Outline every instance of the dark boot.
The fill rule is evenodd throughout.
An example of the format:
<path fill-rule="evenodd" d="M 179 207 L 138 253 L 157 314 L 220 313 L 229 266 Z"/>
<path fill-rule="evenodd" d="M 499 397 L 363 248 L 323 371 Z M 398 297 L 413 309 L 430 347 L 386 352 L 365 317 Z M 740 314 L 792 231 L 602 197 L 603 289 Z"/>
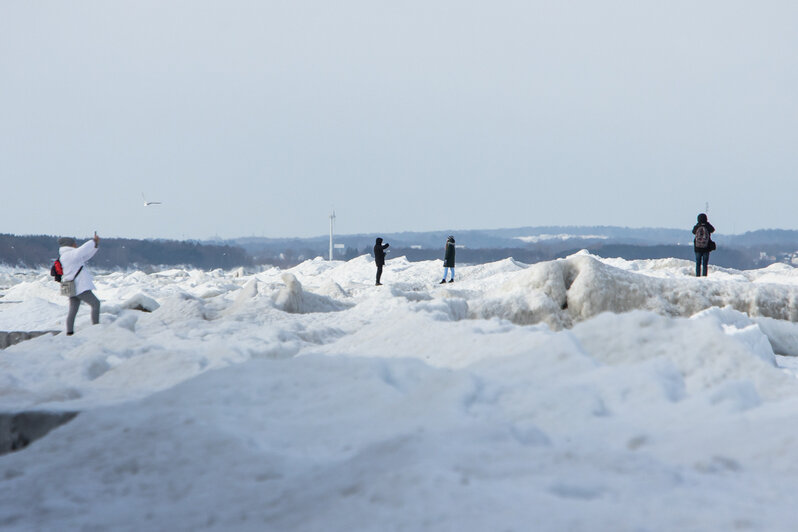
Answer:
<path fill-rule="evenodd" d="M 452 279 L 451 279 L 447 282 L 452 283 L 454 282 L 454 281 L 453 277 Z"/>
<path fill-rule="evenodd" d="M 445 278 L 438 284 L 445 284 L 446 282 Z"/>

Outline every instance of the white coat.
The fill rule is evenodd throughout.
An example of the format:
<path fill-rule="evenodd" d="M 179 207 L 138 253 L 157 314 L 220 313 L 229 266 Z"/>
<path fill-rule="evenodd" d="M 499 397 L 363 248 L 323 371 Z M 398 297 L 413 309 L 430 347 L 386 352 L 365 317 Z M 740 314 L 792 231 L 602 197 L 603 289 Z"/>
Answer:
<path fill-rule="evenodd" d="M 79 247 L 75 248 L 68 246 L 60 247 L 59 252 L 61 265 L 63 270 L 62 280 L 67 281 L 75 279 L 76 294 L 80 294 L 87 291 L 96 289 L 94 284 L 92 275 L 84 265 L 90 259 L 94 256 L 97 251 L 94 240 L 90 240 Z M 75 275 L 82 266 L 84 266 L 76 278 Z"/>

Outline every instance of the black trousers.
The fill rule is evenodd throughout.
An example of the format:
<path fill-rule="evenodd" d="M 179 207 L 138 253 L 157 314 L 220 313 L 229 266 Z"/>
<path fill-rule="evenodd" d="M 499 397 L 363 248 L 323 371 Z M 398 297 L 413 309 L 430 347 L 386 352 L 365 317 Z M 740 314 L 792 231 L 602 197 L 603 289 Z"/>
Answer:
<path fill-rule="evenodd" d="M 378 264 L 377 267 L 376 279 L 376 283 L 380 284 L 380 281 L 383 269 L 383 265 L 382 264 Z"/>

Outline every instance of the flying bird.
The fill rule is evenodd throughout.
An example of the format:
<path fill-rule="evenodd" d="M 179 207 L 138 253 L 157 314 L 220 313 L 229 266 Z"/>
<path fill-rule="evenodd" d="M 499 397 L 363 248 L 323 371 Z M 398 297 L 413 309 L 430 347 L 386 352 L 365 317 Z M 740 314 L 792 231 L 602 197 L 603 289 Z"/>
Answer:
<path fill-rule="evenodd" d="M 147 201 L 143 193 L 142 192 L 142 197 L 144 201 L 144 206 L 157 205 L 159 205 L 163 203 L 159 201 Z"/>

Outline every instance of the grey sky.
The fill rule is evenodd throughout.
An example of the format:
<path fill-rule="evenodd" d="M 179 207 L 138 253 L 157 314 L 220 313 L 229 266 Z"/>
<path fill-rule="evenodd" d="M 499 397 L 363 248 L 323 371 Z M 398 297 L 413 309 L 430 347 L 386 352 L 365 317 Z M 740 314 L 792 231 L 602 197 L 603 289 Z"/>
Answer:
<path fill-rule="evenodd" d="M 722 234 L 769 227 L 798 228 L 797 190 L 798 3 L 789 1 L 621 2 L 315 1 L 6 1 L 0 2 L 0 174 L 3 184 L 0 232 L 120 236 L 179 238 L 318 235 L 327 232 L 329 209 L 335 206 L 339 233 L 556 225 L 690 226 L 709 200 L 711 220 Z M 144 208 L 141 194 L 164 205 Z"/>

